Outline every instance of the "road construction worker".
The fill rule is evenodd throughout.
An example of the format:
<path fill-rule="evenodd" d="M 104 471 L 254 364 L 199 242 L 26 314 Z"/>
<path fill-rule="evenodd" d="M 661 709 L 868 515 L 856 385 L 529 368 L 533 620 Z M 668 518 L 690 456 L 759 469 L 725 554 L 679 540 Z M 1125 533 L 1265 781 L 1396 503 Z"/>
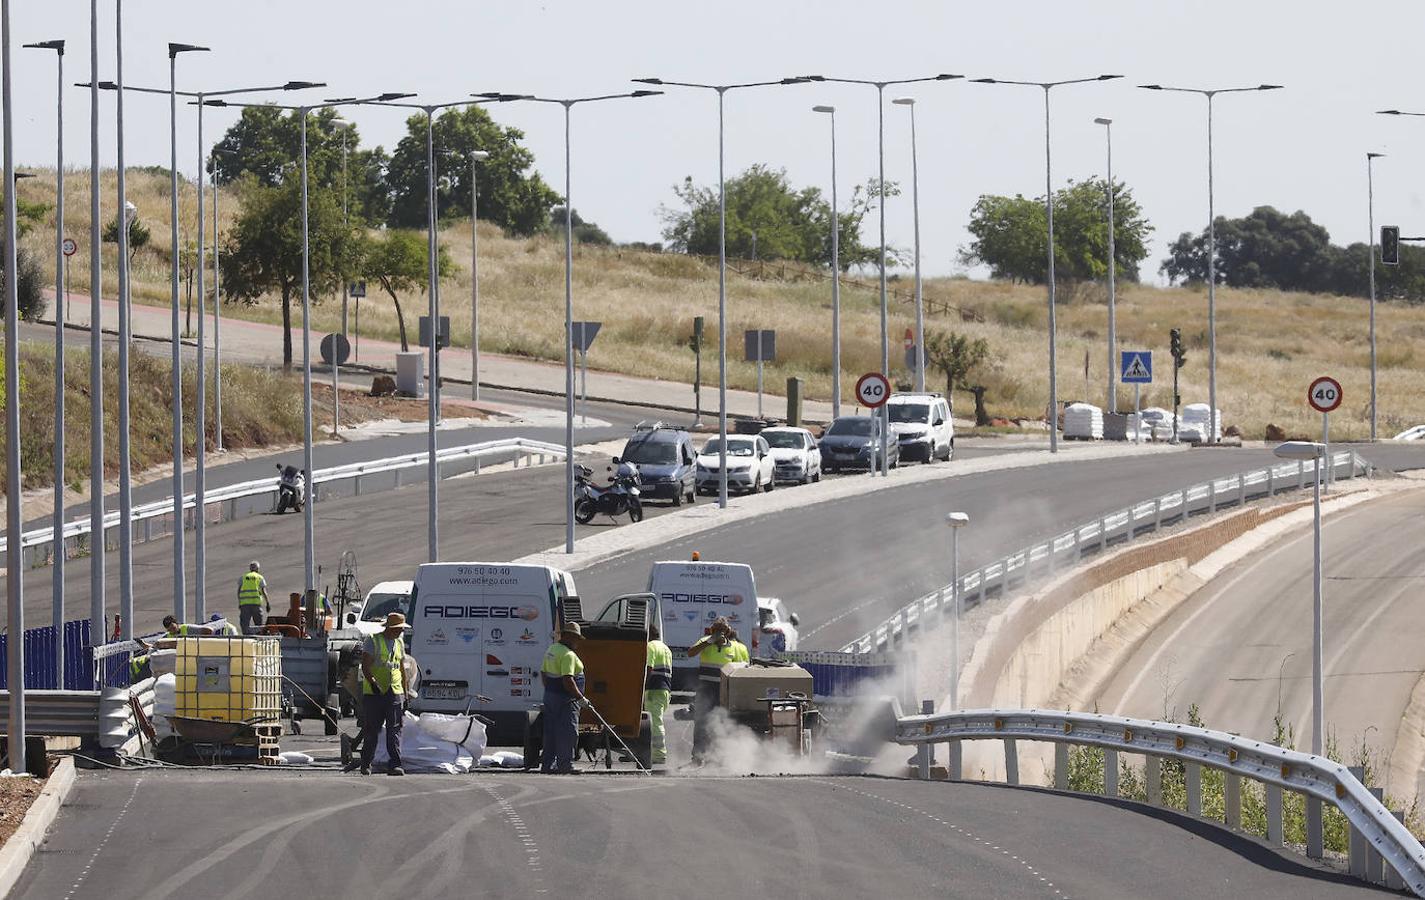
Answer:
<path fill-rule="evenodd" d="M 645 687 L 643 697 L 643 709 L 649 714 L 651 746 L 650 761 L 654 764 L 667 764 L 664 716 L 669 705 L 672 683 L 672 653 L 669 647 L 661 641 L 660 624 L 655 620 L 650 623 L 649 638 L 647 649 Z"/>
<path fill-rule="evenodd" d="M 207 626 L 193 625 L 178 622 L 175 616 L 168 615 L 163 618 L 162 623 L 167 636 L 171 638 L 200 636 L 215 634 L 214 629 Z"/>
<path fill-rule="evenodd" d="M 230 622 L 220 613 L 212 613 L 206 627 L 210 628 L 212 633 L 221 636 L 236 636 L 240 633 L 237 627 Z"/>
<path fill-rule="evenodd" d="M 725 617 L 719 617 L 714 620 L 707 633 L 688 649 L 687 657 L 699 659 L 698 686 L 694 701 L 694 720 L 693 763 L 700 763 L 711 742 L 709 717 L 720 701 L 721 666 L 733 662 L 749 662 L 750 656 L 746 646 L 736 639 L 734 631 Z"/>
<path fill-rule="evenodd" d="M 541 773 L 572 774 L 577 750 L 577 729 L 580 709 L 590 705 L 583 692 L 585 684 L 584 665 L 575 651 L 582 636 L 582 630 L 576 622 L 564 623 L 558 641 L 546 650 L 541 670 L 541 676 L 544 689 L 543 712 L 543 743 Z"/>
<path fill-rule="evenodd" d="M 393 612 L 387 616 L 384 630 L 365 639 L 363 643 L 362 671 L 363 687 L 362 745 L 360 773 L 369 776 L 376 751 L 376 743 L 384 726 L 386 734 L 386 746 L 389 759 L 387 775 L 404 776 L 401 755 L 401 738 L 405 689 L 403 676 L 404 648 L 403 634 L 409 627 L 403 614 Z"/>
<path fill-rule="evenodd" d="M 241 578 L 238 590 L 238 604 L 242 631 L 246 634 L 255 634 L 262 627 L 265 614 L 270 614 L 270 605 L 265 578 L 261 575 L 259 562 L 254 560 L 249 563 L 249 570 Z"/>

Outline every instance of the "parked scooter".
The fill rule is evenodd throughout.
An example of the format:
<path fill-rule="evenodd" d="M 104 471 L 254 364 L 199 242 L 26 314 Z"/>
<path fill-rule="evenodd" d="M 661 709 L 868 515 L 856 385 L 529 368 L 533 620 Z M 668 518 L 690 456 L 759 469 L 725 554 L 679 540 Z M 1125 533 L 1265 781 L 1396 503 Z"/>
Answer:
<path fill-rule="evenodd" d="M 575 484 L 575 520 L 581 524 L 587 524 L 599 513 L 607 514 L 612 518 L 627 513 L 633 523 L 639 522 L 643 517 L 639 486 L 640 480 L 637 465 L 616 458 L 612 461 L 618 466 L 617 473 L 611 465 L 607 470 L 614 473 L 610 484 L 606 486 L 595 485 L 591 480 L 593 471 L 585 465 L 576 465 Z"/>
<path fill-rule="evenodd" d="M 295 466 L 278 464 L 276 468 L 280 471 L 276 513 L 281 514 L 290 509 L 298 512 L 302 512 L 305 495 L 305 477 Z"/>

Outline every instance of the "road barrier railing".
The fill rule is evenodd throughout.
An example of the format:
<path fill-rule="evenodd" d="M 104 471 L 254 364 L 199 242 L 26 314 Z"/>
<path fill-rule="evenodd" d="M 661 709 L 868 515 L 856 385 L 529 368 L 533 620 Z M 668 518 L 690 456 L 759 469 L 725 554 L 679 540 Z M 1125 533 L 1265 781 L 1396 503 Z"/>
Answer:
<path fill-rule="evenodd" d="M 1195 484 L 1113 512 L 1041 542 L 1019 550 L 958 578 L 962 610 L 971 608 L 992 595 L 1000 596 L 1080 561 L 1087 553 L 1100 552 L 1112 542 L 1122 543 L 1186 520 L 1190 515 L 1209 513 L 1314 484 L 1315 466 L 1295 460 Z M 915 635 L 923 624 L 937 625 L 950 610 L 954 592 L 948 584 L 905 606 L 873 629 L 842 648 L 844 652 L 868 652 L 886 650 Z M 1322 476 L 1331 480 L 1369 474 L 1371 467 L 1352 450 L 1333 452 L 1329 472 L 1323 469 Z"/>
<path fill-rule="evenodd" d="M 511 457 L 517 462 L 543 461 L 547 457 L 564 458 L 564 445 L 524 438 L 508 438 L 437 450 L 437 464 L 443 467 L 469 462 L 478 466 L 481 460 L 491 457 Z M 397 456 L 316 470 L 313 480 L 314 495 L 321 500 L 320 486 L 350 481 L 356 494 L 361 493 L 362 479 L 393 473 L 396 487 L 401 485 L 401 473 L 413 469 L 422 469 L 429 464 L 425 450 Z M 278 475 L 211 489 L 205 492 L 205 507 L 229 507 L 223 518 L 235 518 L 237 501 L 277 494 L 280 481 Z M 158 522 L 166 526 L 165 533 L 172 528 L 173 506 L 172 497 L 162 500 L 134 506 L 132 520 L 146 525 L 140 536 L 145 540 L 152 536 L 151 524 Z M 56 543 L 53 526 L 24 532 L 21 539 L 22 548 L 52 547 Z M 91 520 L 84 516 L 63 525 L 62 537 L 67 543 L 91 533 Z M 104 531 L 119 525 L 120 516 L 116 510 L 105 514 Z M 184 510 L 193 510 L 197 505 L 195 495 L 185 495 Z M 8 536 L 0 536 L 0 553 L 7 547 Z M 184 528 L 191 527 L 190 516 L 185 515 Z"/>
<path fill-rule="evenodd" d="M 1004 743 L 1006 783 L 1019 785 L 1017 741 L 1052 742 L 1055 746 L 1054 789 L 1068 790 L 1069 748 L 1076 745 L 1105 751 L 1103 793 L 1118 797 L 1119 753 L 1143 755 L 1147 762 L 1145 781 L 1149 803 L 1162 805 L 1161 761 L 1174 759 L 1184 764 L 1187 814 L 1202 816 L 1201 773 L 1205 766 L 1225 773 L 1225 827 L 1239 831 L 1242 817 L 1241 783 L 1245 777 L 1265 785 L 1268 842 L 1278 846 L 1284 842 L 1282 791 L 1293 791 L 1336 806 L 1351 824 L 1351 872 L 1425 897 L 1425 849 L 1395 813 L 1347 767 L 1329 759 L 1287 749 L 1265 742 L 1194 726 L 1096 714 L 1032 710 L 979 709 L 898 717 L 895 732 L 896 743 L 918 747 L 917 762 L 921 778 L 930 778 L 934 744 L 948 744 L 948 778 L 960 781 L 961 741 L 996 740 Z M 1382 872 L 1381 859 L 1393 870 Z M 928 700 L 922 709 L 934 707 Z"/>

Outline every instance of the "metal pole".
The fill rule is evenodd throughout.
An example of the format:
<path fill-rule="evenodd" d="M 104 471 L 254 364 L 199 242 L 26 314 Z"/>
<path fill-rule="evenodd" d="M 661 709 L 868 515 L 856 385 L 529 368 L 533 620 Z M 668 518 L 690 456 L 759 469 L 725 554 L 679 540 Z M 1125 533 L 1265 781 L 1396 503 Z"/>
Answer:
<path fill-rule="evenodd" d="M 106 532 L 104 526 L 104 439 L 102 313 L 102 280 L 99 121 L 100 114 L 98 80 L 98 0 L 91 0 L 90 101 L 91 122 L 90 133 L 91 164 L 90 169 L 90 374 L 90 595 L 91 643 L 96 646 L 106 641 L 105 614 L 105 580 Z M 124 215 L 120 206 L 119 217 Z"/>
<path fill-rule="evenodd" d="M 1329 420 L 1329 413 L 1322 413 L 1322 435 L 1323 453 L 1325 454 L 1326 466 L 1321 478 L 1324 484 L 1324 489 L 1329 490 L 1332 479 L 1333 467 L 1330 463 Z"/>
<path fill-rule="evenodd" d="M 758 418 L 761 419 L 763 415 L 763 353 L 762 330 L 758 328 L 756 332 L 757 336 L 756 342 L 757 354 L 757 395 L 758 399 L 757 412 Z"/>
<path fill-rule="evenodd" d="M 471 352 L 472 373 L 471 378 L 471 399 L 476 402 L 480 400 L 479 381 L 479 327 L 478 310 L 479 306 L 478 251 L 478 191 L 476 179 L 477 169 L 477 159 L 472 155 L 471 162 L 471 215 L 472 237 L 472 269 Z"/>
<path fill-rule="evenodd" d="M 1058 423 L 1056 326 L 1055 272 L 1050 129 L 1050 85 L 1043 85 L 1045 102 L 1046 208 L 1048 248 L 1047 253 L 1047 280 L 1049 347 L 1049 421 L 1050 453 L 1057 453 Z"/>
<path fill-rule="evenodd" d="M 1313 662 L 1313 677 L 1312 754 L 1318 756 L 1324 755 L 1324 710 L 1322 524 L 1321 503 L 1322 478 L 1321 465 L 1327 453 L 1323 447 L 1323 455 L 1317 457 L 1313 496 L 1313 629 L 1312 640 Z M 1321 800 L 1308 797 L 1307 820 L 1307 854 L 1319 858 L 1322 854 L 1322 833 Z"/>
<path fill-rule="evenodd" d="M 314 531 L 314 483 L 312 385 L 310 350 L 310 304 L 308 183 L 307 126 L 308 108 L 304 106 L 296 110 L 300 118 L 302 238 L 302 330 L 304 415 L 303 419 L 304 463 L 304 590 L 308 592 L 316 589 Z"/>
<path fill-rule="evenodd" d="M 1105 126 L 1107 152 L 1107 161 L 1108 239 L 1108 346 L 1107 350 L 1108 358 L 1107 374 L 1108 382 L 1108 395 L 1106 410 L 1117 413 L 1117 398 L 1115 384 L 1116 314 L 1115 194 L 1113 185 L 1112 162 L 1111 123 Z M 1138 392 L 1135 388 L 1135 405 L 1137 402 Z"/>
<path fill-rule="evenodd" d="M 961 613 L 959 579 L 958 528 L 951 528 L 952 555 L 951 586 L 953 611 L 952 622 L 951 647 L 950 710 L 957 710 L 959 706 L 959 669 L 960 621 Z"/>
<path fill-rule="evenodd" d="M 119 586 L 120 592 L 120 638 L 126 640 L 133 636 L 133 526 L 130 425 L 130 347 L 132 339 L 128 253 L 130 224 L 126 193 L 123 110 L 124 98 L 122 59 L 123 55 L 122 0 L 115 0 L 116 22 L 116 49 L 115 62 L 117 215 L 120 221 L 118 249 L 119 324 L 118 423 L 119 438 L 120 568 Z M 104 622 L 91 625 L 103 629 Z"/>
<path fill-rule="evenodd" d="M 178 223 L 177 141 L 176 134 L 176 52 L 170 47 L 170 134 L 171 156 L 170 190 L 171 240 L 171 386 L 173 475 L 172 480 L 173 506 L 173 614 L 180 623 L 186 621 L 184 490 L 183 466 L 184 454 L 181 357 L 181 319 L 179 277 L 180 253 Z"/>
<path fill-rule="evenodd" d="M 347 127 L 341 127 L 342 137 L 342 204 L 344 233 L 343 240 L 348 237 L 344 230 L 349 229 L 349 216 L 348 157 Z M 343 272 L 342 281 L 341 334 L 345 337 L 348 333 L 348 314 L 349 292 L 347 275 Z"/>
<path fill-rule="evenodd" d="M 1215 444 L 1218 439 L 1216 373 L 1215 300 L 1215 219 L 1213 170 L 1212 111 L 1213 92 L 1207 92 L 1207 101 L 1209 231 L 1208 254 L 1208 320 L 1209 342 L 1209 405 L 1208 444 Z"/>
<path fill-rule="evenodd" d="M 1368 226 L 1370 235 L 1369 252 L 1369 323 L 1371 391 L 1370 396 L 1370 438 L 1372 442 L 1377 441 L 1377 351 L 1376 328 L 1376 285 L 1375 274 L 1376 240 L 1373 216 L 1373 162 L 1375 154 L 1367 153 L 1368 185 Z"/>
<path fill-rule="evenodd" d="M 572 279 L 572 210 L 571 117 L 572 102 L 564 102 L 565 122 L 565 171 L 566 177 L 565 204 L 565 333 L 565 385 L 566 389 L 565 460 L 566 553 L 573 554 L 575 541 L 574 496 L 574 399 Z"/>
<path fill-rule="evenodd" d="M 429 341 L 428 352 L 429 366 L 427 444 L 428 514 L 428 562 L 436 562 L 439 558 L 438 506 L 438 472 L 436 427 L 439 414 L 437 390 L 437 348 L 439 343 L 438 310 L 436 297 L 438 277 L 435 188 L 435 169 L 433 145 L 433 111 L 427 107 L 427 135 L 428 255 L 428 293 Z"/>
<path fill-rule="evenodd" d="M 915 106 L 911 103 L 910 108 L 912 148 L 912 178 L 915 268 L 915 305 L 916 327 L 915 350 L 916 355 L 915 378 L 915 390 L 922 393 L 926 390 L 925 375 L 923 290 L 921 268 L 920 225 L 918 199 L 918 160 L 916 132 Z"/>
<path fill-rule="evenodd" d="M 6 448 L 7 454 L 6 556 L 9 648 L 7 673 L 9 688 L 8 750 L 11 770 L 17 773 L 25 773 L 25 722 L 23 618 L 22 523 L 20 420 L 17 259 L 17 232 L 13 142 L 10 49 L 10 12 L 8 0 L 0 0 L 0 78 L 3 82 L 3 162 L 5 231 L 4 249 L 5 321 Z"/>
<path fill-rule="evenodd" d="M 1134 389 L 1135 425 L 1135 443 L 1142 444 L 1141 400 L 1141 385 L 1135 382 Z"/>
<path fill-rule="evenodd" d="M 840 417 L 842 389 L 841 374 L 840 268 L 839 263 L 839 220 L 837 186 L 835 111 L 830 112 L 831 126 L 831 192 L 832 214 L 832 294 L 833 306 L 832 407 L 833 419 Z"/>
<path fill-rule="evenodd" d="M 884 83 L 877 83 L 878 101 L 878 185 L 880 194 L 879 203 L 879 286 L 880 308 L 881 374 L 889 382 L 888 315 L 888 299 L 886 265 L 886 226 L 885 211 L 886 201 L 884 151 Z M 887 407 L 883 403 L 878 413 L 881 419 L 880 440 L 880 465 L 883 478 L 889 474 L 888 443 L 889 420 Z"/>
<path fill-rule="evenodd" d="M 726 508 L 728 503 L 727 442 L 727 377 L 726 354 L 726 211 L 724 171 L 725 147 L 724 99 L 726 88 L 719 87 L 717 91 L 718 99 L 718 170 L 719 192 L 719 310 L 718 323 L 719 371 L 719 508 Z M 572 482 L 572 473 L 567 479 Z"/>
<path fill-rule="evenodd" d="M 587 425 L 587 349 L 580 349 L 581 379 L 581 400 L 580 411 L 581 425 Z"/>
<path fill-rule="evenodd" d="M 65 196 L 63 138 L 63 44 L 59 44 L 57 60 L 57 190 L 55 243 L 56 249 L 55 360 L 55 424 L 54 447 L 55 474 L 53 519 L 54 537 L 54 568 L 52 580 L 52 623 L 56 632 L 54 672 L 56 689 L 64 689 L 64 621 L 65 611 L 64 578 L 66 547 L 64 536 L 65 432 L 64 323 L 68 296 L 65 275 L 67 264 L 63 253 Z M 65 299 L 59 299 L 62 291 Z"/>
<path fill-rule="evenodd" d="M 215 448 L 218 452 L 224 451 L 223 442 L 221 395 L 222 382 L 220 329 L 221 321 L 221 287 L 219 223 L 218 207 L 219 194 L 215 161 L 210 159 L 213 165 L 213 170 L 210 178 L 213 202 L 213 243 L 214 293 L 214 426 Z"/>
<path fill-rule="evenodd" d="M 196 340 L 195 407 L 195 557 L 194 618 L 200 623 L 206 620 L 206 465 L 207 433 L 206 410 L 206 332 L 205 237 L 206 231 L 203 175 L 204 151 L 203 122 L 204 99 L 201 93 L 197 95 L 197 238 L 195 258 L 199 310 Z"/>

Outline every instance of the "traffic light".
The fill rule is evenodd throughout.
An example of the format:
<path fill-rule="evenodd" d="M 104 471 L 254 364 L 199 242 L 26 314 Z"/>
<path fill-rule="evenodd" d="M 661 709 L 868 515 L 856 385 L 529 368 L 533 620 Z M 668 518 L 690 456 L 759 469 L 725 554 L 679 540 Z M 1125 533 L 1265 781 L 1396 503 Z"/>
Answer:
<path fill-rule="evenodd" d="M 1380 242 L 1381 260 L 1384 265 L 1398 265 L 1399 259 L 1400 230 L 1398 226 L 1382 226 L 1380 230 Z"/>
<path fill-rule="evenodd" d="M 1181 368 L 1185 364 L 1186 356 L 1182 342 L 1180 329 L 1170 329 L 1170 351 L 1175 363 L 1175 368 Z"/>

